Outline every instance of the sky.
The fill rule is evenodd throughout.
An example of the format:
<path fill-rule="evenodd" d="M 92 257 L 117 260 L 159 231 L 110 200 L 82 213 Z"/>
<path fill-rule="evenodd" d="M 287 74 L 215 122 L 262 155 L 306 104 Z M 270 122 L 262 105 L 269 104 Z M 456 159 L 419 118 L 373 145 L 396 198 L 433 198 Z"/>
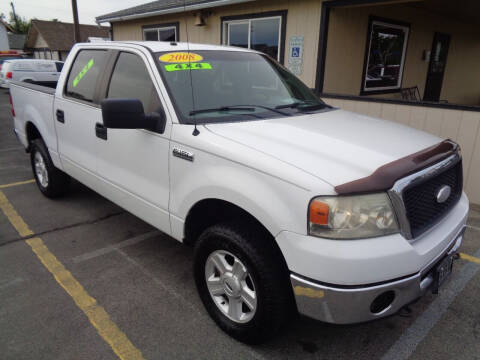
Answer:
<path fill-rule="evenodd" d="M 73 18 L 71 4 L 71 0 L 0 0 L 0 13 L 4 13 L 7 17 L 3 20 L 9 21 L 9 14 L 11 10 L 10 2 L 13 1 L 17 15 L 18 16 L 24 17 L 28 20 L 34 17 L 43 20 L 50 20 L 56 18 L 60 21 L 67 22 L 73 22 Z M 82 24 L 95 24 L 95 17 L 111 12 L 153 1 L 151 0 L 77 0 L 77 4 L 79 16 L 79 22 Z"/>

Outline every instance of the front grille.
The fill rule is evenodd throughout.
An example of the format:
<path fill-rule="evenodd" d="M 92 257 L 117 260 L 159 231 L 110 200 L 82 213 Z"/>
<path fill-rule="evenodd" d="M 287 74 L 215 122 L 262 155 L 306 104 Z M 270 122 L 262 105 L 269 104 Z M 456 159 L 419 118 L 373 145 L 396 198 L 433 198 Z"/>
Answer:
<path fill-rule="evenodd" d="M 413 239 L 418 236 L 435 224 L 457 203 L 461 196 L 463 184 L 462 163 L 460 160 L 458 163 L 431 178 L 407 188 L 403 190 L 403 200 L 407 218 L 410 224 Z M 445 202 L 441 203 L 437 203 L 437 194 L 440 188 L 445 185 L 451 186 L 451 194 Z"/>

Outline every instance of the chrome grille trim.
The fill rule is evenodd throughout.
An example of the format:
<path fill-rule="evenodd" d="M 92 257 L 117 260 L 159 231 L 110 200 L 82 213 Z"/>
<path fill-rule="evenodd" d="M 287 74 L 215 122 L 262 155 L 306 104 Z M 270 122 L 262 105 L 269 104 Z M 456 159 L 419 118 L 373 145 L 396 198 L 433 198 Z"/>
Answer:
<path fill-rule="evenodd" d="M 407 187 L 414 186 L 443 172 L 457 164 L 461 159 L 461 153 L 459 152 L 457 146 L 457 151 L 452 155 L 445 159 L 431 166 L 413 174 L 398 180 L 388 192 L 393 207 L 395 211 L 401 234 L 408 240 L 412 240 L 413 238 L 409 220 L 408 221 L 405 205 L 403 199 L 403 192 Z"/>

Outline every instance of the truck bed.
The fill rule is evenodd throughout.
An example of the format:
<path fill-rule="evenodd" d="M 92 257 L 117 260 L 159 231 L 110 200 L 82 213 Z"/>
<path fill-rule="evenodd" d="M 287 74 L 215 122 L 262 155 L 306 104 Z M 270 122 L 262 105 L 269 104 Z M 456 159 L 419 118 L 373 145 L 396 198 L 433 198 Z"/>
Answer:
<path fill-rule="evenodd" d="M 27 88 L 33 90 L 47 93 L 52 95 L 54 94 L 56 90 L 57 82 L 26 82 L 14 81 L 10 81 L 10 85 L 14 85 Z"/>
<path fill-rule="evenodd" d="M 27 134 L 27 127 L 34 125 L 41 135 L 53 156 L 57 153 L 57 143 L 53 113 L 54 97 L 56 89 L 46 86 L 31 83 L 12 81 L 10 84 L 10 92 L 15 113 L 14 120 L 15 131 L 19 139 L 25 147 L 28 147 Z"/>

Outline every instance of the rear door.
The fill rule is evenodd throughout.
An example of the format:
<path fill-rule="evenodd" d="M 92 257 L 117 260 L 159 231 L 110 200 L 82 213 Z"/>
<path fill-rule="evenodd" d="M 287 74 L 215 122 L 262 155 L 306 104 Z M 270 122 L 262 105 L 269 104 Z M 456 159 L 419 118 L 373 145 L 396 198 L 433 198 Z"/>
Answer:
<path fill-rule="evenodd" d="M 63 89 L 57 88 L 56 98 L 54 103 L 53 114 L 55 121 L 58 140 L 58 150 L 63 167 L 65 171 L 80 181 L 91 187 L 95 187 L 96 181 L 95 124 L 101 121 L 102 116 L 99 101 L 99 92 L 100 80 L 104 72 L 110 52 L 106 50 L 88 48 L 79 50 L 66 77 Z"/>
<path fill-rule="evenodd" d="M 168 209 L 169 195 L 169 142 L 171 130 L 171 120 L 167 114 L 167 123 L 163 133 L 155 132 L 141 129 L 106 129 L 106 136 L 96 138 L 97 158 L 97 171 L 100 177 L 100 190 L 104 195 L 136 215 L 167 233 L 171 233 Z M 105 80 L 105 86 L 102 96 L 108 98 L 141 99 L 145 113 L 158 112 L 164 112 L 165 104 L 160 95 L 160 89 L 155 79 L 155 70 L 148 61 L 147 55 L 135 48 L 128 51 L 118 51 L 112 64 L 113 70 Z"/>

